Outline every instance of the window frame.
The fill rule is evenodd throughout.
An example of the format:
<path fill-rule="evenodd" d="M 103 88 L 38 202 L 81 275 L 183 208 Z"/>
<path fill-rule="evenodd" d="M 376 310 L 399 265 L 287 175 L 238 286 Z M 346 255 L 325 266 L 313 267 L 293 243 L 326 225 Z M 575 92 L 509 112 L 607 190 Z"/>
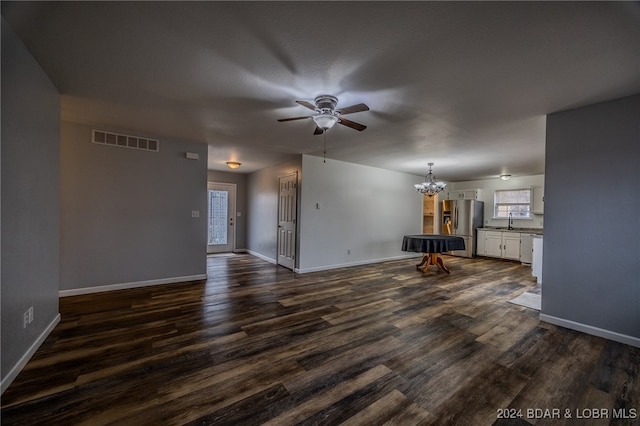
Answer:
<path fill-rule="evenodd" d="M 533 188 L 513 188 L 511 189 L 498 189 L 494 190 L 493 219 L 509 219 L 509 213 L 512 213 L 512 220 L 529 220 L 533 219 L 532 213 L 533 193 Z M 520 191 L 526 191 L 528 194 L 528 202 L 524 201 L 512 202 L 499 202 L 499 193 L 516 192 Z M 500 212 L 500 207 L 506 207 L 504 213 Z"/>

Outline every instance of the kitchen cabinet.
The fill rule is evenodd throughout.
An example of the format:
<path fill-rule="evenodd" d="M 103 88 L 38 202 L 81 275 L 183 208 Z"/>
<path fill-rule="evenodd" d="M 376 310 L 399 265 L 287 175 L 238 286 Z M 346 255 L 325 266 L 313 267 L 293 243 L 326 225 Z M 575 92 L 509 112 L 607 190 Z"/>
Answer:
<path fill-rule="evenodd" d="M 543 249 L 543 236 L 535 236 L 533 240 L 533 247 L 532 270 L 532 276 L 536 277 L 537 284 L 542 284 L 542 271 Z"/>
<path fill-rule="evenodd" d="M 524 264 L 532 264 L 533 248 L 533 240 L 534 234 L 521 233 L 520 244 L 520 261 Z"/>
<path fill-rule="evenodd" d="M 478 244 L 482 253 L 478 251 L 478 245 L 476 248 L 477 250 L 477 254 L 487 256 L 507 259 L 520 260 L 520 238 L 521 234 L 517 232 L 485 231 L 478 231 Z M 484 237 L 484 241 L 480 242 L 481 237 Z"/>
<path fill-rule="evenodd" d="M 508 232 L 503 234 L 502 239 L 503 248 L 502 249 L 502 257 L 507 259 L 520 260 L 520 233 Z"/>
<path fill-rule="evenodd" d="M 537 214 L 544 214 L 544 187 L 532 187 L 532 213 Z"/>
<path fill-rule="evenodd" d="M 485 255 L 493 257 L 502 257 L 502 232 L 498 232 L 488 231 L 485 236 Z"/>
<path fill-rule="evenodd" d="M 487 231 L 483 230 L 478 230 L 477 232 L 476 243 L 476 254 L 479 256 L 485 256 L 486 254 L 486 250 L 485 245 L 486 235 Z"/>
<path fill-rule="evenodd" d="M 470 189 L 466 190 L 454 190 L 448 192 L 447 199 L 452 200 L 479 200 L 480 196 L 480 189 Z"/>

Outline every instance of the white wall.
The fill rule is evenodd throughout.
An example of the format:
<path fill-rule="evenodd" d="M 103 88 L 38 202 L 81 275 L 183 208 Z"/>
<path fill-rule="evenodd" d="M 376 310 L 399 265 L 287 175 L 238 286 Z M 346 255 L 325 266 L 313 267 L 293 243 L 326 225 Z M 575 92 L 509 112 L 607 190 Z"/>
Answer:
<path fill-rule="evenodd" d="M 59 320 L 58 305 L 60 242 L 59 162 L 60 144 L 60 97 L 56 88 L 25 47 L 2 17 L 1 127 L 2 131 L 1 158 L 1 304 L 1 389 L 4 391 L 44 340 Z M 25 328 L 23 324 L 23 313 L 33 306 L 33 322 Z"/>
<path fill-rule="evenodd" d="M 480 200 L 484 202 L 484 226 L 507 226 L 507 219 L 493 219 L 494 190 L 517 189 L 522 189 L 536 187 L 544 187 L 544 175 L 527 176 L 513 177 L 506 182 L 499 178 L 473 181 L 465 181 L 448 183 L 446 190 L 477 189 L 481 189 Z M 514 227 L 519 228 L 543 228 L 544 224 L 544 215 L 533 214 L 531 219 L 522 219 L 514 220 Z M 446 199 L 441 196 L 440 199 Z"/>
<path fill-rule="evenodd" d="M 416 255 L 400 251 L 404 235 L 422 233 L 422 196 L 416 192 L 413 185 L 421 180 L 420 176 L 412 175 L 328 159 L 324 163 L 322 158 L 303 154 L 302 161 L 303 177 L 302 181 L 300 211 L 300 241 L 299 270 L 305 272 L 380 261 Z"/>
<path fill-rule="evenodd" d="M 60 285 L 62 296 L 125 287 L 181 281 L 206 277 L 207 145 L 200 143 L 160 138 L 160 152 L 150 152 L 91 143 L 92 127 L 63 121 L 61 128 L 61 276 Z M 155 137 L 134 131 L 99 127 L 103 130 L 148 137 Z M 185 152 L 199 153 L 200 160 L 185 159 Z M 198 218 L 191 217 L 194 210 L 201 212 Z"/>

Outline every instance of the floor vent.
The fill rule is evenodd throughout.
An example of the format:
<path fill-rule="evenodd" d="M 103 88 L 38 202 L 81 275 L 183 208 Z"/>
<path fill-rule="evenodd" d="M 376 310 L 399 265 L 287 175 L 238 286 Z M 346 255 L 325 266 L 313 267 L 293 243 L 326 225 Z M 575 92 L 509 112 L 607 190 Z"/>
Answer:
<path fill-rule="evenodd" d="M 97 144 L 114 146 L 147 151 L 159 152 L 159 141 L 154 139 L 145 138 L 134 136 L 115 133 L 99 130 L 92 130 L 92 142 Z"/>

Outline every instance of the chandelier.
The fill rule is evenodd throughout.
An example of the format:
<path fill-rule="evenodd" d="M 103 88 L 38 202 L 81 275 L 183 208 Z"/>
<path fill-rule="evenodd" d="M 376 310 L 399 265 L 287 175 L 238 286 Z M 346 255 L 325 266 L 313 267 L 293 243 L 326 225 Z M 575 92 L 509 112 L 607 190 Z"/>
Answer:
<path fill-rule="evenodd" d="M 431 197 L 440 192 L 446 187 L 446 183 L 441 181 L 437 181 L 435 177 L 432 172 L 432 167 L 434 163 L 428 163 L 429 169 L 429 173 L 425 176 L 425 180 L 423 183 L 415 184 L 416 191 L 428 196 Z"/>

